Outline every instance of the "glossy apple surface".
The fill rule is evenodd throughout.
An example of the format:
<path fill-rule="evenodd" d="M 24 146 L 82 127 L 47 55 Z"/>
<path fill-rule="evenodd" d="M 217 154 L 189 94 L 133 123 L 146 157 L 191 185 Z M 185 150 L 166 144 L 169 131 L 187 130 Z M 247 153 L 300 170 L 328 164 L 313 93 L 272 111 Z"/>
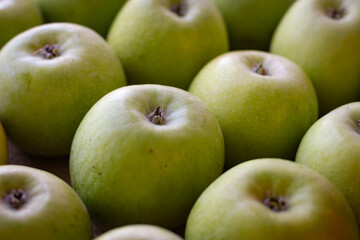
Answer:
<path fill-rule="evenodd" d="M 125 76 L 122 67 L 115 54 L 105 41 L 95 32 L 88 28 L 79 25 L 66 23 L 55 23 L 51 24 L 45 24 L 28 30 L 12 39 L 0 52 L 0 118 L 8 137 L 24 151 L 29 153 L 46 156 L 60 156 L 69 154 L 72 140 L 78 126 L 83 117 L 95 102 L 109 92 L 126 84 Z"/>
<path fill-rule="evenodd" d="M 8 240 L 17 240 L 21 239 L 34 240 L 63 240 L 67 239 L 88 240 L 92 239 L 92 228 L 90 218 L 85 206 L 71 187 L 66 183 L 54 175 L 44 171 L 29 167 L 12 165 L 0 166 L 0 238 Z"/>
<path fill-rule="evenodd" d="M 224 143 L 220 127 L 216 119 L 198 98 L 183 90 L 168 86 L 154 85 L 134 85 L 118 89 L 108 94 L 96 103 L 86 115 L 80 125 L 75 135 L 71 150 L 70 161 L 70 172 L 72 185 L 85 203 L 95 221 L 104 228 L 111 228 L 128 224 L 141 223 L 153 224 L 173 229 L 183 225 L 193 204 L 202 191 L 215 179 L 221 174 L 224 162 Z"/>
<path fill-rule="evenodd" d="M 227 171 L 210 185 L 202 194 L 192 209 L 186 225 L 185 240 L 201 240 L 205 239 L 220 240 L 236 240 L 240 239 L 255 240 L 275 239 L 280 240 L 301 240 L 305 239 L 312 240 L 324 239 L 335 240 L 343 239 L 354 240 L 358 239 L 358 231 L 354 215 L 349 205 L 343 196 L 333 184 L 318 173 L 302 165 L 290 161 L 278 159 L 257 159 L 240 164 Z"/>
<path fill-rule="evenodd" d="M 282 57 L 259 51 L 234 51 L 220 56 L 208 63 L 198 74 L 190 85 L 189 91 L 200 98 L 209 108 L 218 120 L 221 126 L 225 141 L 226 156 L 225 165 L 229 168 L 241 162 L 256 158 L 271 157 L 294 159 L 298 145 L 309 127 L 317 120 L 318 112 L 316 95 L 310 80 L 300 67 L 292 62 Z"/>
<path fill-rule="evenodd" d="M 360 102 L 354 102 L 340 107 L 327 114 L 319 120 L 311 127 L 302 140 L 296 156 L 296 161 L 313 169 L 325 176 L 337 186 L 346 198 L 353 210 L 357 219 L 358 225 L 360 228 L 360 188 L 359 190 L 360 180 L 359 176 L 360 168 L 360 164 L 359 160 L 360 156 Z"/>
<path fill-rule="evenodd" d="M 109 43 L 123 64 L 129 84 L 157 84 L 168 85 L 186 89 L 195 75 L 200 69 L 204 65 L 213 58 L 220 54 L 225 53 L 228 49 L 228 42 L 225 24 L 219 12 L 213 4 L 207 0 L 189 0 L 185 1 L 171 0 L 133 0 L 127 2 L 117 16 L 111 27 L 107 38 Z"/>
<path fill-rule="evenodd" d="M 360 33 L 360 1 L 354 0 L 302 0 L 293 4 L 278 26 L 271 43 L 271 52 L 288 58 L 300 65 L 312 81 L 318 96 L 320 115 L 322 116 L 332 110 L 344 104 L 358 100 L 360 96 L 360 83 L 359 79 L 360 73 Z"/>
<path fill-rule="evenodd" d="M 174 233 L 166 229 L 157 226 L 151 225 L 141 225 L 129 225 L 111 230 L 105 233 L 94 239 L 95 240 L 182 240 L 182 238 Z"/>
<path fill-rule="evenodd" d="M 34 27 L 43 23 L 42 16 L 40 10 L 36 4 L 32 1 L 26 0 L 1 0 L 0 3 L 0 49 L 12 38 L 18 34 L 30 28 Z"/>

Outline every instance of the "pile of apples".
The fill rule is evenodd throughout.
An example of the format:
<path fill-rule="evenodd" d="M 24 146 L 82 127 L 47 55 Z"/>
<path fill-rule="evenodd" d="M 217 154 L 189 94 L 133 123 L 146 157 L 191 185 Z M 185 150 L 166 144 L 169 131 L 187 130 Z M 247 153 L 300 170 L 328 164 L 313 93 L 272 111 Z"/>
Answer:
<path fill-rule="evenodd" d="M 102 0 L 0 0 L 0 166 L 0 239 L 13 240 L 91 240 L 128 240 L 132 239 L 157 240 L 223 240 L 301 239 L 359 240 L 360 220 L 360 103 L 360 29 L 360 0 Z M 56 176 L 43 170 L 22 166 L 8 165 L 8 138 L 25 153 L 50 158 L 69 156 L 71 186 Z M 92 222 L 104 233 L 94 237 Z"/>

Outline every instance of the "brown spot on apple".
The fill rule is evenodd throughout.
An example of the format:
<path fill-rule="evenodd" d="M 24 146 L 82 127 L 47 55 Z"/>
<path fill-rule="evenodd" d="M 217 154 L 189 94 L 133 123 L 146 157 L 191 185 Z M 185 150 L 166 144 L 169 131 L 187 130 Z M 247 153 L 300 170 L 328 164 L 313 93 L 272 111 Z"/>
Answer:
<path fill-rule="evenodd" d="M 343 18 L 343 17 L 345 14 L 345 10 L 344 8 L 338 9 L 334 7 L 330 7 L 332 8 L 328 8 L 327 11 L 326 15 L 331 18 L 337 20 Z"/>

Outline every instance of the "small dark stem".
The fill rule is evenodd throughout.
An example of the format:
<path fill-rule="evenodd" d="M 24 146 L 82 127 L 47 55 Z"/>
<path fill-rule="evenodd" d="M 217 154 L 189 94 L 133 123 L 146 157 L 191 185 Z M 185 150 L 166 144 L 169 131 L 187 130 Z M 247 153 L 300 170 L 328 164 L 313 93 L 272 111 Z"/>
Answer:
<path fill-rule="evenodd" d="M 172 4 L 170 8 L 170 10 L 179 16 L 184 16 L 186 14 L 187 10 L 187 6 L 185 2 L 179 2 L 181 3 Z"/>
<path fill-rule="evenodd" d="M 157 108 L 147 116 L 150 121 L 156 125 L 163 125 L 165 123 L 165 119 L 164 114 L 165 114 L 164 109 L 159 106 Z"/>
<path fill-rule="evenodd" d="M 271 210 L 277 212 L 283 211 L 287 210 L 288 205 L 287 200 L 282 196 L 275 196 L 270 190 L 267 194 L 267 198 L 262 202 Z"/>
<path fill-rule="evenodd" d="M 40 56 L 46 59 L 52 59 L 52 58 L 60 56 L 60 50 L 58 45 L 56 44 L 52 45 L 48 44 L 43 47 L 39 49 L 32 53 L 32 55 L 35 55 Z"/>
<path fill-rule="evenodd" d="M 345 14 L 345 9 L 343 8 L 339 10 L 335 8 L 332 7 L 327 10 L 327 16 L 333 19 L 341 19 Z"/>
<path fill-rule="evenodd" d="M 254 69 L 254 72 L 258 74 L 262 75 L 266 76 L 264 75 L 269 75 L 269 74 L 268 70 L 264 68 L 262 64 L 260 63 L 261 64 L 257 64 Z"/>
<path fill-rule="evenodd" d="M 20 208 L 27 202 L 28 198 L 28 197 L 25 191 L 21 189 L 17 189 L 19 190 L 13 190 L 9 193 L 5 195 L 4 200 L 10 207 L 14 209 L 18 209 Z"/>

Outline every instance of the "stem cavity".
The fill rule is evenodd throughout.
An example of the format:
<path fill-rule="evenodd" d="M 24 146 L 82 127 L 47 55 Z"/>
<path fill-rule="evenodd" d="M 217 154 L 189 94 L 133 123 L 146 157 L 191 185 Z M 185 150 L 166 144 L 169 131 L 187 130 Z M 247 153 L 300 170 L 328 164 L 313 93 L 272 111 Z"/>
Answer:
<path fill-rule="evenodd" d="M 156 107 L 154 111 L 150 113 L 147 117 L 153 124 L 158 125 L 163 125 L 165 123 L 165 119 L 164 114 L 165 114 L 164 109 L 159 106 L 157 107 Z"/>
<path fill-rule="evenodd" d="M 39 49 L 32 53 L 32 55 L 40 56 L 44 58 L 45 59 L 52 59 L 52 58 L 60 56 L 60 50 L 58 45 L 57 44 L 53 44 L 53 45 L 48 44 L 43 47 Z"/>
<path fill-rule="evenodd" d="M 11 192 L 5 195 L 4 200 L 11 208 L 16 210 L 21 208 L 27 202 L 28 198 L 28 197 L 25 191 L 21 189 L 17 189 L 19 190 L 11 190 Z"/>
<path fill-rule="evenodd" d="M 343 17 L 345 14 L 345 10 L 344 8 L 338 9 L 337 9 L 333 7 L 332 7 L 328 9 L 327 8 L 327 12 L 326 15 L 331 18 L 337 20 L 343 18 Z"/>
<path fill-rule="evenodd" d="M 187 11 L 187 4 L 183 1 L 179 2 L 181 3 L 177 3 L 171 4 L 170 9 L 172 12 L 181 17 L 185 15 Z"/>
<path fill-rule="evenodd" d="M 288 204 L 287 199 L 282 196 L 281 195 L 277 196 L 270 191 L 267 192 L 267 196 L 266 198 L 263 202 L 269 209 L 275 212 L 279 212 L 287 210 L 288 206 Z"/>
<path fill-rule="evenodd" d="M 267 76 L 265 75 L 269 75 L 269 73 L 267 69 L 263 67 L 263 64 L 261 63 L 259 64 L 257 64 L 253 69 L 254 72 L 260 75 Z"/>

